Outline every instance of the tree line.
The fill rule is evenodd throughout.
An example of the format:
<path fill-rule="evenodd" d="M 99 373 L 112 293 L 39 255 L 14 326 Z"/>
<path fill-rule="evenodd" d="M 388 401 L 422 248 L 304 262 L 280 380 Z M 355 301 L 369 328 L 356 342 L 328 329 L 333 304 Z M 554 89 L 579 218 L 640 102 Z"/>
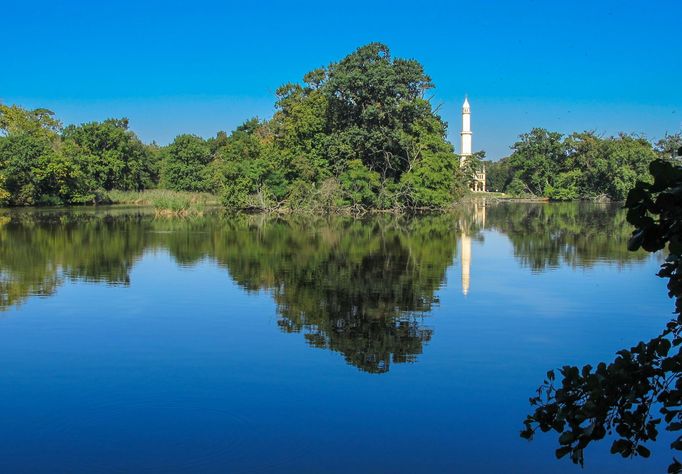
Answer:
<path fill-rule="evenodd" d="M 64 127 L 51 111 L 44 109 L 29 110 L 0 104 L 0 201 L 6 205 L 80 204 L 105 202 L 108 190 L 141 190 L 160 187 L 173 190 L 210 192 L 219 195 L 225 206 L 233 209 L 293 207 L 336 208 L 340 207 L 369 208 L 446 207 L 466 191 L 466 176 L 460 171 L 458 157 L 446 137 L 446 126 L 424 94 L 434 86 L 418 61 L 392 57 L 387 46 L 374 42 L 360 48 L 337 63 L 307 73 L 301 83 L 285 84 L 277 90 L 276 111 L 270 120 L 249 119 L 230 134 L 222 132 L 207 140 L 192 134 L 179 135 L 168 147 L 144 143 L 129 129 L 128 119 L 114 119 Z"/>
<path fill-rule="evenodd" d="M 159 183 L 160 163 L 160 148 L 154 145 L 145 145 L 129 130 L 127 119 L 115 119 L 63 127 L 51 111 L 45 109 L 27 110 L 17 106 L 0 105 L 0 130 L 4 133 L 0 138 L 0 204 L 18 206 L 98 203 L 106 200 L 106 192 L 114 189 L 127 190 L 140 190 L 154 186 Z"/>
<path fill-rule="evenodd" d="M 393 57 L 388 47 L 377 42 L 361 47 L 337 63 L 305 73 L 302 82 L 285 84 L 276 91 L 275 112 L 270 120 L 249 119 L 229 134 L 223 131 L 208 139 L 190 134 L 179 135 L 167 147 L 143 143 L 130 128 L 126 118 L 64 126 L 50 110 L 0 105 L 0 205 L 69 205 L 107 202 L 111 190 L 138 191 L 153 188 L 216 194 L 227 209 L 309 209 L 322 211 L 337 210 L 448 208 L 468 191 L 470 182 L 483 164 L 484 152 L 476 153 L 462 166 L 446 136 L 447 126 L 425 94 L 435 86 L 418 61 Z M 535 128 L 512 146 L 513 153 L 499 162 L 486 162 L 488 189 L 516 195 L 535 195 L 561 200 L 602 197 L 621 201 L 638 177 L 646 175 L 649 162 L 682 144 L 681 135 L 670 136 L 655 145 L 640 137 L 631 135 L 603 138 L 591 132 L 566 135 Z"/>
<path fill-rule="evenodd" d="M 682 144 L 682 134 L 669 135 L 654 143 L 640 136 L 621 133 L 616 136 L 602 137 L 592 131 L 566 135 L 536 127 L 528 133 L 522 134 L 513 146 L 511 155 L 496 162 L 486 162 L 488 190 L 503 192 L 511 195 L 544 197 L 555 200 L 596 199 L 623 200 L 639 179 L 649 176 L 649 165 L 656 159 L 671 160 L 674 153 Z"/>

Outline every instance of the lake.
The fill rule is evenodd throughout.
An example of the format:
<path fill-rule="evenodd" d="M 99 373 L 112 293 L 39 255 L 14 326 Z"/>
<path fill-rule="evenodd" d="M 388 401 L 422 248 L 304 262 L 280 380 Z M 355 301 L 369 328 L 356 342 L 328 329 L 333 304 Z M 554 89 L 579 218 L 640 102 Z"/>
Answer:
<path fill-rule="evenodd" d="M 652 459 L 623 460 L 610 455 L 606 440 L 586 451 L 586 469 L 555 458 L 556 436 L 540 435 L 530 443 L 519 437 L 523 419 L 531 411 L 528 401 L 550 368 L 612 360 L 616 351 L 658 334 L 673 311 L 663 280 L 654 276 L 663 257 L 625 250 L 630 231 L 623 210 L 614 204 L 476 203 L 449 214 L 406 218 L 287 217 L 210 215 L 189 219 L 160 219 L 148 210 L 118 208 L 4 211 L 0 216 L 0 472 L 384 473 L 451 472 L 664 472 L 672 455 L 665 442 L 654 446 Z"/>

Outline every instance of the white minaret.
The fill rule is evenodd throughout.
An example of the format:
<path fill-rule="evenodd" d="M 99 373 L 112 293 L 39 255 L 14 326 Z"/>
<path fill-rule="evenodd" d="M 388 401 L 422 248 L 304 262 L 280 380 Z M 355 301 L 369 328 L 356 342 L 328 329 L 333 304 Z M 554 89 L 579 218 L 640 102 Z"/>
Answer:
<path fill-rule="evenodd" d="M 472 137 L 470 117 L 470 105 L 466 96 L 462 108 L 462 121 L 461 144 L 461 159 L 460 164 L 463 165 L 467 157 L 472 155 Z"/>

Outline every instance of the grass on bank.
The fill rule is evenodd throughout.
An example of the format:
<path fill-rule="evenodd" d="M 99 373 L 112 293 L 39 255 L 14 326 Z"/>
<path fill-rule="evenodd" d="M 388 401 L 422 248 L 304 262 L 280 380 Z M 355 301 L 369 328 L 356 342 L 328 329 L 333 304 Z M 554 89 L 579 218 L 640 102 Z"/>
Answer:
<path fill-rule="evenodd" d="M 108 193 L 108 197 L 112 204 L 138 205 L 145 206 L 153 206 L 158 216 L 180 216 L 199 215 L 203 214 L 208 207 L 216 206 L 220 204 L 217 196 L 207 193 L 183 192 L 161 189 L 138 191 L 123 191 L 113 190 Z"/>

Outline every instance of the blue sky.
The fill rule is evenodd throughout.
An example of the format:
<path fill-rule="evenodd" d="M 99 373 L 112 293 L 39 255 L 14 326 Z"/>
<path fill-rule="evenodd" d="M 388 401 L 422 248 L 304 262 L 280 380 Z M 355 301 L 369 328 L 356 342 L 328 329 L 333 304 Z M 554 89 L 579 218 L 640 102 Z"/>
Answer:
<path fill-rule="evenodd" d="M 306 71 L 339 59 L 361 45 L 374 41 L 386 42 L 395 56 L 419 59 L 437 86 L 432 100 L 450 125 L 449 136 L 459 149 L 460 107 L 465 93 L 471 98 L 475 150 L 484 149 L 493 160 L 505 156 L 518 135 L 537 125 L 564 132 L 590 129 L 600 133 L 635 132 L 654 138 L 682 130 L 682 1 L 577 1 L 361 2 L 172 2 L 55 2 L 6 0 L 0 6 L 4 39 L 0 59 L 0 101 L 53 109 L 66 124 L 125 116 L 143 140 L 167 143 L 180 133 L 194 133 L 207 137 L 219 130 L 231 130 L 250 116 L 268 117 L 273 113 L 274 91 L 280 84 L 299 80 Z"/>

